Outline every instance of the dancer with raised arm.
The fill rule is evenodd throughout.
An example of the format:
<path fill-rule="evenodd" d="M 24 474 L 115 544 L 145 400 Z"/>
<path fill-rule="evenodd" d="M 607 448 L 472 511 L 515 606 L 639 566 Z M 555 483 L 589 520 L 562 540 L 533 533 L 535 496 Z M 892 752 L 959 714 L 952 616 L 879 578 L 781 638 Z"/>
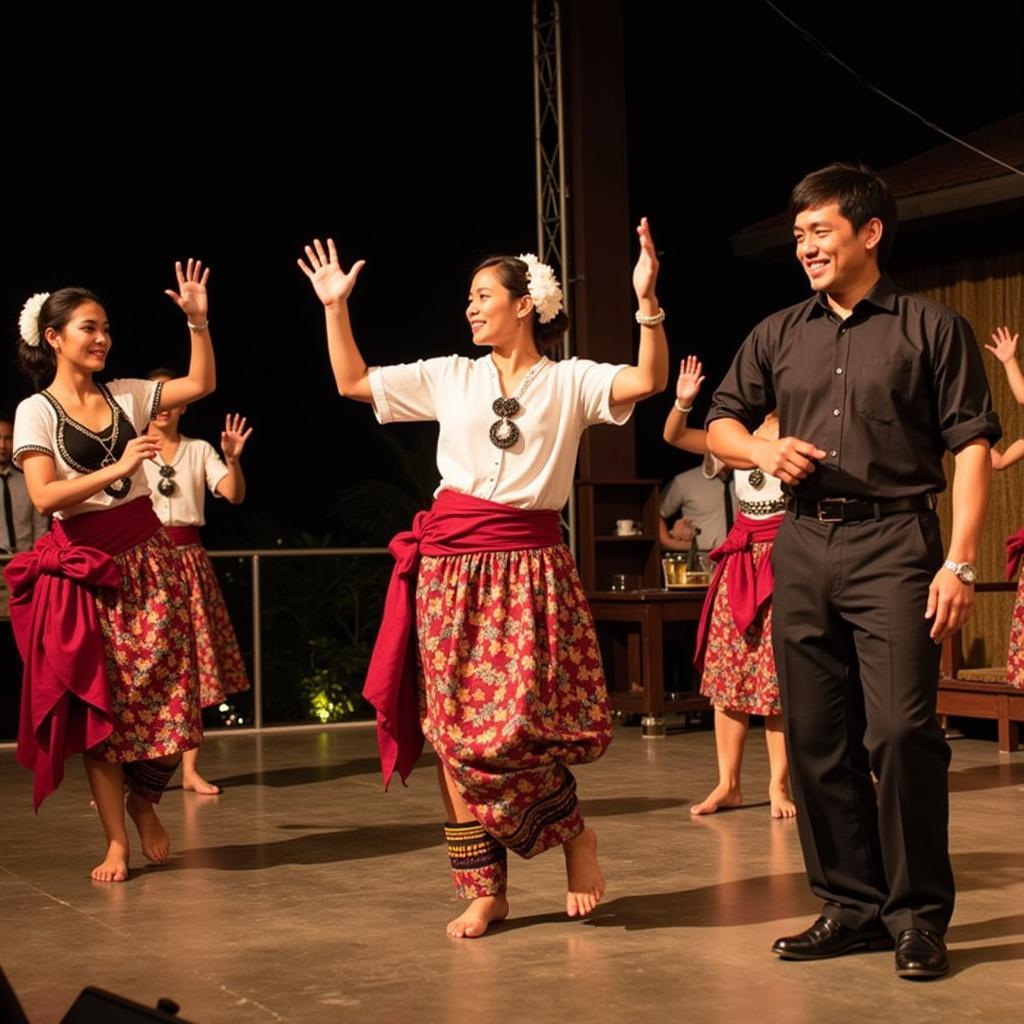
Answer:
<path fill-rule="evenodd" d="M 507 914 L 506 851 L 528 858 L 561 844 L 568 877 L 567 914 L 589 915 L 605 893 L 595 833 L 583 823 L 570 766 L 599 758 L 612 738 L 606 688 L 593 622 L 570 552 L 562 542 L 559 513 L 569 497 L 580 436 L 590 424 L 627 422 L 635 402 L 664 390 L 668 374 L 667 346 L 655 290 L 659 265 L 646 219 L 638 228 L 640 255 L 633 273 L 641 335 L 636 364 L 610 365 L 575 358 L 554 362 L 545 353 L 567 329 L 560 288 L 551 269 L 532 256 L 495 256 L 479 263 L 470 285 L 466 314 L 474 345 L 490 350 L 479 359 L 449 356 L 368 369 L 352 335 L 347 304 L 363 261 L 343 271 L 333 241 L 307 246 L 300 264 L 325 308 L 329 354 L 339 394 L 371 404 L 380 423 L 436 419 L 440 425 L 437 458 L 441 479 L 433 507 L 390 544 L 397 562 L 364 693 L 377 709 L 385 782 L 396 768 L 404 779 L 413 768 L 426 734 L 439 758 L 439 781 L 449 823 L 445 829 L 456 889 L 471 905 L 447 927 L 453 937 L 476 937 Z"/>
<path fill-rule="evenodd" d="M 751 714 L 764 717 L 770 774 L 768 791 L 772 818 L 792 818 L 797 811 L 788 791 L 788 764 L 782 722 L 778 680 L 771 643 L 771 598 L 774 582 L 771 559 L 772 542 L 786 510 L 780 480 L 757 469 L 734 471 L 739 513 L 723 544 L 709 553 L 717 566 L 705 602 L 699 627 L 695 663 L 701 674 L 701 692 L 713 705 L 719 782 L 707 797 L 690 808 L 691 815 L 703 815 L 742 805 L 741 767 Z M 688 426 L 688 416 L 704 380 L 702 363 L 691 355 L 681 362 L 676 398 L 665 422 L 664 437 L 669 444 L 705 457 L 705 475 L 720 474 L 723 464 L 708 451 L 706 431 Z M 772 410 L 753 434 L 771 440 L 778 438 L 778 417 Z"/>
<path fill-rule="evenodd" d="M 1009 386 L 1018 404 L 1024 405 L 1024 377 L 1016 356 L 1020 334 L 1012 334 L 1006 325 L 998 328 L 992 335 L 993 344 L 985 346 L 1002 364 Z M 1022 575 L 1017 590 L 1011 621 L 1008 646 L 1007 679 L 1009 685 L 1024 689 L 1024 575 Z M 990 452 L 993 469 L 1001 471 L 1008 469 L 1024 458 L 1024 439 L 1019 438 L 1007 446 L 1001 453 L 994 446 Z M 1006 576 L 1011 581 L 1018 570 L 1024 550 L 1024 526 L 1006 539 Z"/>
<path fill-rule="evenodd" d="M 53 528 L 30 551 L 16 556 L 5 571 L 11 591 L 10 612 L 16 640 L 25 665 L 18 743 L 18 761 L 35 772 L 35 807 L 60 784 L 65 758 L 81 752 L 108 846 L 105 857 L 92 871 L 93 880 L 121 882 L 128 878 L 129 850 L 125 810 L 137 826 L 144 856 L 157 863 L 165 861 L 171 843 L 153 808 L 185 751 L 200 743 L 201 722 L 188 602 L 179 558 L 152 509 L 142 464 L 156 455 L 160 442 L 145 433 L 149 421 L 160 409 L 180 406 L 210 393 L 215 387 L 215 367 L 208 322 L 207 271 L 191 259 L 185 268 L 176 263 L 178 292 L 167 291 L 185 315 L 192 340 L 188 375 L 164 382 L 128 379 L 99 382 L 113 341 L 106 311 L 94 293 L 77 287 L 31 297 L 21 312 L 20 367 L 43 389 L 20 404 L 15 415 L 14 460 L 22 466 L 30 495 L 39 512 L 54 516 Z"/>
<path fill-rule="evenodd" d="M 228 414 L 221 436 L 222 459 L 207 441 L 182 435 L 179 428 L 185 406 L 162 409 L 149 425 L 149 433 L 162 443 L 156 457 L 143 464 L 156 513 L 179 551 L 189 591 L 192 625 L 196 640 L 196 652 L 202 709 L 221 704 L 227 695 L 249 690 L 249 679 L 213 565 L 203 546 L 199 530 L 205 523 L 205 490 L 237 506 L 245 499 L 246 483 L 241 467 L 241 455 L 252 432 L 244 417 Z M 220 787 L 200 776 L 197 766 L 199 750 L 197 746 L 184 752 L 182 762 L 182 786 L 201 795 L 219 795 Z M 161 369 L 151 372 L 148 379 L 166 383 L 176 375 L 171 370 Z"/>

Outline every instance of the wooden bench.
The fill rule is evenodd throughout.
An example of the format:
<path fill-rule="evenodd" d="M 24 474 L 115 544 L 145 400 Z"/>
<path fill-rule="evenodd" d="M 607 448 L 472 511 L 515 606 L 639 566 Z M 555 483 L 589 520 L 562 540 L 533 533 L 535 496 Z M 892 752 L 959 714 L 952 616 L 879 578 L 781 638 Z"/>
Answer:
<path fill-rule="evenodd" d="M 974 668 L 965 667 L 961 634 L 958 632 L 944 642 L 941 661 L 937 711 L 940 716 L 957 716 L 997 721 L 999 751 L 1012 752 L 1019 750 L 1019 723 L 1024 723 L 1024 690 L 1008 685 L 1006 666 Z M 1016 583 L 977 583 L 976 593 L 1016 591 Z"/>

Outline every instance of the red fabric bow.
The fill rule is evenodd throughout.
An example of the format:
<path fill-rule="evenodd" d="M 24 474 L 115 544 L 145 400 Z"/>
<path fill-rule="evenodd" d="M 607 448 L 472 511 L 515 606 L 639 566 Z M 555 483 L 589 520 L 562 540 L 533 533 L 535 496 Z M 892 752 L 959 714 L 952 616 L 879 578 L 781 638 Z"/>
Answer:
<path fill-rule="evenodd" d="M 389 785 L 396 767 L 404 783 L 422 752 L 424 740 L 419 719 L 415 631 L 415 593 L 420 555 L 433 556 L 549 547 L 562 543 L 559 515 L 555 510 L 522 510 L 447 490 L 438 495 L 431 509 L 416 514 L 410 531 L 399 532 L 388 545 L 395 562 L 386 597 L 383 615 L 362 694 L 377 711 L 378 741 L 385 790 Z"/>
<path fill-rule="evenodd" d="M 782 514 L 765 520 L 752 519 L 740 513 L 723 543 L 708 554 L 717 564 L 705 601 L 699 625 L 694 663 L 699 671 L 703 671 L 710 621 L 716 593 L 727 564 L 731 565 L 728 597 L 734 623 L 741 634 L 748 629 L 772 594 L 774 585 L 774 575 L 771 557 L 762 558 L 755 571 L 752 548 L 753 544 L 773 542 L 784 517 Z"/>
<path fill-rule="evenodd" d="M 1024 554 L 1024 526 L 1016 532 L 1005 539 L 1006 553 L 1006 579 L 1011 580 L 1016 575 L 1021 559 Z"/>
<path fill-rule="evenodd" d="M 55 520 L 51 531 L 38 540 L 31 551 L 16 555 L 4 570 L 10 590 L 10 614 L 15 640 L 24 663 L 17 752 L 18 762 L 35 773 L 33 797 L 35 810 L 61 783 L 65 758 L 86 751 L 103 741 L 112 732 L 113 718 L 102 631 L 92 591 L 98 587 L 117 588 L 122 576 L 112 557 L 151 537 L 161 527 L 148 498 L 139 498 L 121 507 L 78 515 L 66 520 Z"/>
<path fill-rule="evenodd" d="M 109 683 L 106 673 L 102 634 L 91 587 L 118 587 L 121 573 L 110 556 L 96 549 L 59 543 L 51 532 L 39 539 L 31 551 L 17 555 L 4 571 L 11 591 L 10 614 L 16 642 L 25 666 L 17 751 L 18 762 L 35 773 L 33 800 L 35 809 L 60 785 L 65 758 L 97 745 L 111 733 L 113 723 Z"/>

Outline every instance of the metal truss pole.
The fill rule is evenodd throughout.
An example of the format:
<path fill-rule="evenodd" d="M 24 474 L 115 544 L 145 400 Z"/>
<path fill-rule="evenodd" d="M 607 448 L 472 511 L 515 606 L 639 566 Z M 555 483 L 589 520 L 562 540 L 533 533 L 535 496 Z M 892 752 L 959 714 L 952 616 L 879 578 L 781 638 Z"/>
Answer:
<path fill-rule="evenodd" d="M 537 241 L 539 259 L 553 267 L 562 284 L 566 312 L 570 313 L 570 280 L 565 153 L 561 18 L 560 0 L 533 0 L 534 95 Z M 569 545 L 576 554 L 576 497 L 573 489 L 568 506 Z M 561 348 L 563 358 L 571 354 L 570 336 L 568 332 L 563 336 Z"/>

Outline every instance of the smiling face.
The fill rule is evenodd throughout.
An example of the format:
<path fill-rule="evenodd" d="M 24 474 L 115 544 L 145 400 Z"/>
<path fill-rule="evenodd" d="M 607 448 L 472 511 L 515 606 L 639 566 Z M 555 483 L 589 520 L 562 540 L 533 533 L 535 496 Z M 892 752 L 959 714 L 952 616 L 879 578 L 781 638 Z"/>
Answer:
<path fill-rule="evenodd" d="M 878 245 L 882 236 L 882 222 L 874 217 L 857 230 L 841 213 L 838 202 L 830 202 L 819 206 L 803 210 L 796 215 L 794 225 L 797 258 L 806 273 L 813 290 L 837 297 L 868 290 L 878 277 Z"/>
<path fill-rule="evenodd" d="M 65 325 L 60 330 L 50 327 L 45 330 L 45 343 L 50 344 L 57 354 L 58 367 L 62 362 L 81 372 L 92 373 L 102 371 L 112 344 L 107 316 L 102 306 L 91 300 L 77 305 Z"/>
<path fill-rule="evenodd" d="M 529 296 L 514 297 L 501 282 L 497 267 L 484 267 L 474 277 L 470 289 L 466 314 L 471 329 L 474 344 L 502 347 L 515 341 L 524 329 L 528 328 L 533 306 Z"/>

